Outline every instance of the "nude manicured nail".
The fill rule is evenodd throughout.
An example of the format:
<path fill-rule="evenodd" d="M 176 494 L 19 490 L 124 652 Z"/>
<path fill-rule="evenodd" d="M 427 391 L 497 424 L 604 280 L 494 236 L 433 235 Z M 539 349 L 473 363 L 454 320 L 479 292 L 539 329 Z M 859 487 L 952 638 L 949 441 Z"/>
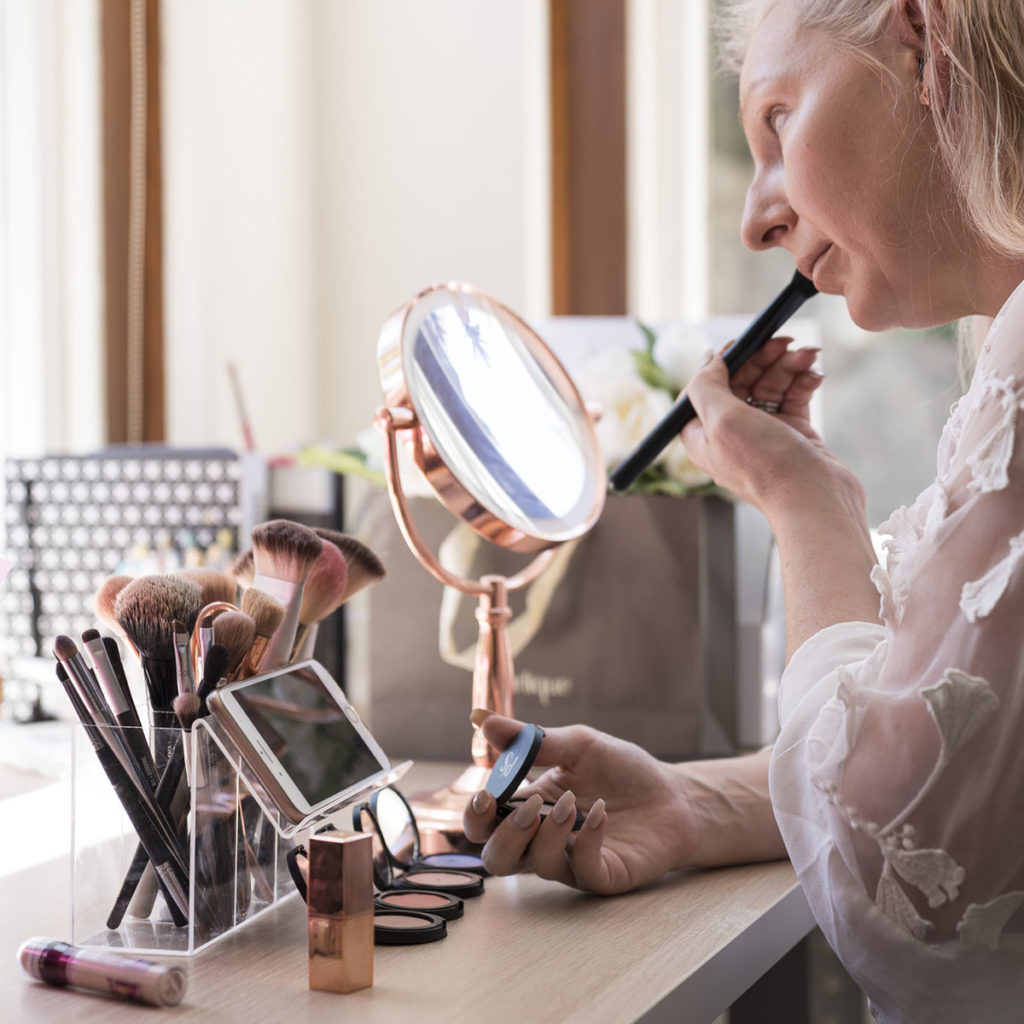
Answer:
<path fill-rule="evenodd" d="M 528 798 L 525 802 L 516 809 L 512 816 L 512 820 L 515 824 L 524 829 L 532 827 L 535 823 L 538 817 L 543 800 L 540 794 L 535 793 Z"/>
<path fill-rule="evenodd" d="M 605 814 L 606 804 L 604 800 L 599 798 L 592 806 L 586 817 L 583 828 L 595 830 L 601 825 Z"/>
<path fill-rule="evenodd" d="M 482 724 L 492 713 L 486 709 L 482 708 L 475 708 L 471 713 L 470 720 L 474 728 L 479 728 Z"/>
<path fill-rule="evenodd" d="M 553 821 L 558 824 L 564 823 L 569 817 L 575 805 L 575 798 L 573 792 L 566 790 L 559 798 L 552 809 L 550 816 Z"/>
<path fill-rule="evenodd" d="M 490 807 L 491 795 L 487 790 L 482 790 L 475 793 L 472 799 L 471 804 L 473 811 L 479 814 L 486 813 Z"/>

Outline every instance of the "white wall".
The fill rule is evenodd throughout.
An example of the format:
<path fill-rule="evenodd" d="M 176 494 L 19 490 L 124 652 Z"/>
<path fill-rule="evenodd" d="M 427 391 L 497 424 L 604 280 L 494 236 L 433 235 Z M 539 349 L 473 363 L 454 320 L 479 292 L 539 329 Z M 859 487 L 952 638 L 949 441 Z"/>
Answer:
<path fill-rule="evenodd" d="M 378 328 L 395 306 L 436 279 L 463 278 L 490 290 L 528 317 L 547 313 L 548 239 L 545 3 L 541 0 L 430 0 L 302 0 L 177 0 L 163 6 L 166 193 L 168 435 L 171 443 L 241 443 L 225 375 L 226 360 L 237 360 L 258 445 L 275 452 L 312 440 L 348 442 L 369 423 L 379 398 L 374 355 Z"/>

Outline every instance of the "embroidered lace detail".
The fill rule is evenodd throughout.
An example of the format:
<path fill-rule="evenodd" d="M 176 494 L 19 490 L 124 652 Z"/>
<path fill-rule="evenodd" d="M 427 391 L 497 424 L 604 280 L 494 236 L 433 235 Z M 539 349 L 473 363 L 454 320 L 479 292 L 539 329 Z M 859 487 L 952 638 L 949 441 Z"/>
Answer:
<path fill-rule="evenodd" d="M 1016 398 L 1017 384 L 1013 376 L 1004 379 L 993 376 L 984 376 L 980 381 L 980 392 L 978 403 L 987 407 L 997 406 L 1000 414 L 998 421 L 978 444 L 966 462 L 973 473 L 968 488 L 974 491 L 984 493 L 1004 489 L 1008 483 L 1008 468 L 1013 450 L 1017 412 L 1023 407 Z"/>
<path fill-rule="evenodd" d="M 957 928 L 961 942 L 968 946 L 984 946 L 993 951 L 998 949 L 1001 936 L 1007 922 L 1024 903 L 1024 892 L 1016 891 L 1001 896 L 985 904 L 972 904 L 968 906 Z"/>
<path fill-rule="evenodd" d="M 960 600 L 960 607 L 969 622 L 974 622 L 990 613 L 1004 593 L 1016 568 L 1024 554 L 1024 531 L 1010 540 L 1010 552 L 1004 559 L 979 579 L 965 583 L 962 588 Z"/>
<path fill-rule="evenodd" d="M 857 736 L 857 684 L 848 668 L 840 668 L 836 693 L 822 708 L 808 733 L 805 757 L 812 783 L 847 821 L 851 829 L 865 833 L 876 841 L 884 862 L 875 895 L 876 906 L 902 930 L 921 940 L 935 927 L 916 910 L 904 886 L 909 886 L 921 892 L 932 909 L 957 899 L 966 872 L 945 850 L 917 847 L 915 827 L 908 821 L 938 781 L 952 758 L 969 741 L 986 718 L 999 707 L 999 699 L 984 679 L 949 667 L 940 682 L 920 691 L 939 730 L 941 745 L 938 760 L 917 794 L 893 820 L 884 826 L 863 819 L 856 807 L 841 802 L 839 791 L 840 774 Z M 960 936 L 964 941 L 964 927 L 971 938 L 983 933 L 988 936 L 997 915 L 969 907 Z"/>

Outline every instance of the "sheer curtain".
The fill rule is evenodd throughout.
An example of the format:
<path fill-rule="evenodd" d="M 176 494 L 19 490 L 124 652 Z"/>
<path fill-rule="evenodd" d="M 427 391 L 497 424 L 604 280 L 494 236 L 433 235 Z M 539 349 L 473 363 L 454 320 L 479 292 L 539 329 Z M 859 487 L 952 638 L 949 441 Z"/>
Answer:
<path fill-rule="evenodd" d="M 87 450 L 102 444 L 102 265 L 98 8 L 96 0 L 0 0 L 0 460 L 50 451 Z"/>

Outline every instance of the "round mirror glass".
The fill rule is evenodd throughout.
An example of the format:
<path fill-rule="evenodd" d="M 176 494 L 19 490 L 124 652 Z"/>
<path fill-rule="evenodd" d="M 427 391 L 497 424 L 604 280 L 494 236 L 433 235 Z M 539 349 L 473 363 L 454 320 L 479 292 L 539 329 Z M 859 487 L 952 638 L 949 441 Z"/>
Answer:
<path fill-rule="evenodd" d="M 444 465 L 474 501 L 508 526 L 550 544 L 579 536 L 593 525 L 603 505 L 607 479 L 591 421 L 568 374 L 538 336 L 522 321 L 497 301 L 467 286 L 449 285 L 428 290 L 413 303 L 402 326 L 401 357 L 409 399 L 422 427 Z"/>
<path fill-rule="evenodd" d="M 402 796 L 396 791 L 390 788 L 385 788 L 376 792 L 373 804 L 373 809 L 380 827 L 381 837 L 394 863 L 403 868 L 409 868 L 419 856 L 419 836 L 411 810 Z"/>

